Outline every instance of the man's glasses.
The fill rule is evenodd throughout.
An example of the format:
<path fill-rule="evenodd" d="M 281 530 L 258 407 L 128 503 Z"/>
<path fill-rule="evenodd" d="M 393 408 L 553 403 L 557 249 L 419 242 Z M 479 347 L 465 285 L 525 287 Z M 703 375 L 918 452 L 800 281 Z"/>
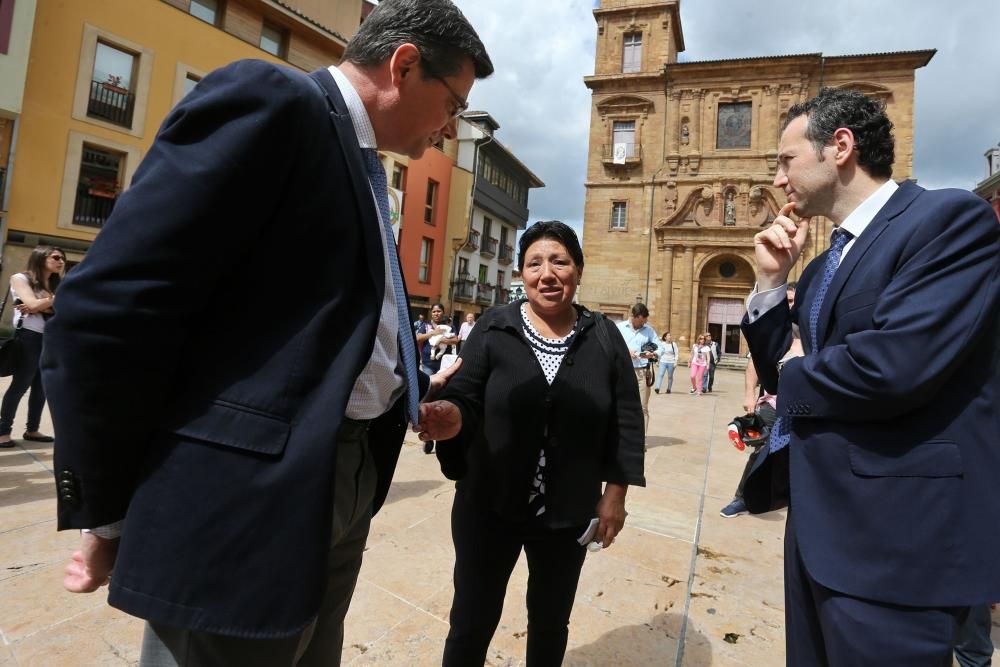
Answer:
<path fill-rule="evenodd" d="M 459 95 L 454 90 L 443 77 L 437 75 L 431 74 L 431 77 L 442 83 L 453 97 L 457 104 L 456 108 L 452 113 L 452 119 L 456 118 L 468 109 L 469 104 L 466 99 Z"/>

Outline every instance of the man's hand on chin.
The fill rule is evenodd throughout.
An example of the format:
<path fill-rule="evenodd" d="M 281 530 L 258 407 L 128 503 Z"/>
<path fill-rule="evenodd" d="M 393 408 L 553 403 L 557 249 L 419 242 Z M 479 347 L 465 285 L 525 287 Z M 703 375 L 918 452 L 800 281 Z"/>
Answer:
<path fill-rule="evenodd" d="M 755 235 L 754 240 L 755 253 L 758 267 L 757 290 L 762 292 L 783 285 L 792 267 L 798 259 L 805 245 L 810 219 L 802 217 L 797 223 L 789 217 L 793 212 L 795 206 L 794 202 L 788 202 L 780 211 L 771 226 Z"/>
<path fill-rule="evenodd" d="M 120 540 L 101 538 L 89 532 L 83 532 L 81 536 L 80 549 L 74 552 L 65 568 L 64 586 L 68 591 L 76 593 L 86 593 L 93 592 L 109 582 L 111 574 L 115 561 Z"/>

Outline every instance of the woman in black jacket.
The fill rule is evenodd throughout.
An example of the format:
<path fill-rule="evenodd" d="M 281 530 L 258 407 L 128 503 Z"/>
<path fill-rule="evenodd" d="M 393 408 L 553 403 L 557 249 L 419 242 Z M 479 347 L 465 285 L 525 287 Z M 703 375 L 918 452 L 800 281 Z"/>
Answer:
<path fill-rule="evenodd" d="M 522 549 L 529 566 L 527 664 L 531 667 L 560 665 L 566 648 L 569 618 L 587 547 L 578 542 L 593 518 L 599 522 L 590 540 L 607 548 L 625 523 L 624 501 L 628 485 L 643 485 L 643 420 L 633 369 L 624 341 L 612 322 L 573 303 L 583 268 L 583 254 L 574 231 L 561 222 L 538 222 L 527 230 L 519 242 L 519 263 L 528 299 L 492 309 L 481 317 L 462 350 L 462 366 L 437 401 L 422 406 L 422 439 L 438 439 L 438 454 L 445 476 L 458 480 L 452 514 L 452 529 L 456 552 L 455 591 L 443 664 L 447 666 L 482 664 L 501 615 L 507 582 Z"/>

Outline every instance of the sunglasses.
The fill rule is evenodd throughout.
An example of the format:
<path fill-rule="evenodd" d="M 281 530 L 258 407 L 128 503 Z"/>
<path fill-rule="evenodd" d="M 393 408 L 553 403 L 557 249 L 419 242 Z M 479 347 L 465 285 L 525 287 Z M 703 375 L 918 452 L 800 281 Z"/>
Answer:
<path fill-rule="evenodd" d="M 65 262 L 65 257 L 57 255 L 51 255 L 47 257 L 56 261 L 62 262 Z"/>

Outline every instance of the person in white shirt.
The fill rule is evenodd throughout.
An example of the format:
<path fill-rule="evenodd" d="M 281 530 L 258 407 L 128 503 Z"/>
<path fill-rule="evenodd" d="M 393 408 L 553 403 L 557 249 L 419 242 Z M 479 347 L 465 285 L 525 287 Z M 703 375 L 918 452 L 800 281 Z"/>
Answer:
<path fill-rule="evenodd" d="M 648 408 L 652 385 L 652 374 L 655 370 L 650 364 L 650 360 L 659 357 L 664 351 L 662 344 L 655 330 L 648 324 L 649 310 L 645 304 L 637 303 L 631 308 L 631 317 L 618 325 L 629 349 L 631 355 L 642 402 L 645 428 L 648 433 L 650 418 Z"/>
<path fill-rule="evenodd" d="M 672 388 L 675 368 L 679 354 L 679 349 L 670 332 L 666 332 L 661 339 L 664 352 L 659 356 L 659 373 L 654 391 L 659 394 L 661 389 L 664 377 L 667 376 L 668 380 L 666 393 L 670 395 Z"/>

